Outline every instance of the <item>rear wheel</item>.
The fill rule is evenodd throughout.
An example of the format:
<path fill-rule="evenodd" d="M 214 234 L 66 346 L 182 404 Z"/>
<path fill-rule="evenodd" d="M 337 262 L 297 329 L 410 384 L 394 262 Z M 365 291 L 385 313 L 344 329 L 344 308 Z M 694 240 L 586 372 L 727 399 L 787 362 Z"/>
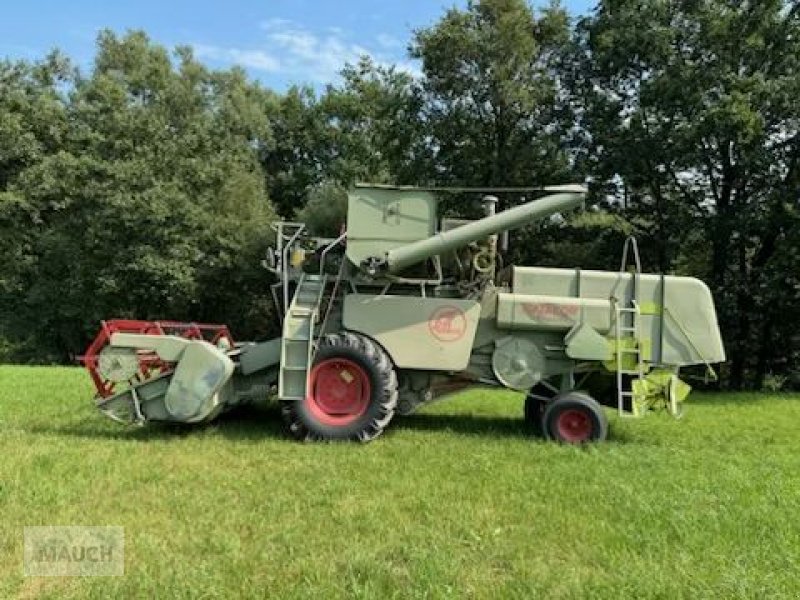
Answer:
<path fill-rule="evenodd" d="M 602 407 L 590 396 L 584 393 L 572 391 L 559 395 L 548 405 L 544 413 L 542 421 L 545 435 L 550 439 L 564 443 L 573 444 L 580 444 L 605 440 L 608 433 L 608 422 Z"/>
<path fill-rule="evenodd" d="M 380 435 L 393 417 L 398 398 L 397 379 L 391 360 L 384 350 L 369 338 L 349 332 L 325 336 L 321 342 L 309 375 L 306 397 L 301 401 L 285 401 L 282 405 L 282 413 L 289 431 L 296 438 L 302 440 L 352 440 L 368 442 Z"/>

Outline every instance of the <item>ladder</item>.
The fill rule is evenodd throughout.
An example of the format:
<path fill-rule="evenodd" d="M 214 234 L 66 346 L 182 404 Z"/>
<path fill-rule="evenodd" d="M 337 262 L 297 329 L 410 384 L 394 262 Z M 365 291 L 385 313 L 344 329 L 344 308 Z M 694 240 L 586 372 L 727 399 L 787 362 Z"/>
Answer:
<path fill-rule="evenodd" d="M 319 309 L 327 281 L 327 275 L 313 275 L 304 273 L 300 276 L 294 296 L 284 318 L 278 386 L 278 395 L 281 400 L 301 400 L 305 398 L 308 373 L 312 360 L 314 345 L 314 333 L 319 314 Z"/>
<path fill-rule="evenodd" d="M 638 301 L 639 279 L 641 272 L 641 264 L 636 237 L 631 236 L 625 239 L 620 270 L 621 275 L 627 272 L 630 250 L 633 258 L 632 287 L 630 305 L 624 306 L 618 301 L 614 302 L 615 314 L 615 335 L 616 341 L 615 350 L 617 401 L 619 416 L 628 416 L 624 409 L 625 401 L 630 401 L 631 416 L 636 417 L 641 416 L 637 406 L 634 389 L 635 382 L 644 380 L 645 368 L 642 354 L 641 333 L 640 328 L 641 310 Z"/>
<path fill-rule="evenodd" d="M 641 338 L 639 326 L 641 313 L 637 300 L 632 300 L 631 306 L 627 307 L 615 303 L 616 325 L 616 343 L 615 350 L 617 395 L 618 413 L 622 416 L 627 416 L 624 407 L 626 399 L 630 401 L 631 413 L 634 417 L 640 416 L 635 400 L 634 381 L 643 381 L 645 371 L 640 342 Z M 627 360 L 631 356 L 633 361 Z M 635 363 L 633 368 L 631 362 Z"/>

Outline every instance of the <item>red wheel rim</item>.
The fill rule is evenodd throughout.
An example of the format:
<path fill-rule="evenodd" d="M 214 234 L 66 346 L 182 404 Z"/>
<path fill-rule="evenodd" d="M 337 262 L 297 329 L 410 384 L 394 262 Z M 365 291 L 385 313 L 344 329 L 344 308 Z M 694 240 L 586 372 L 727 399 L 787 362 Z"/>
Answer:
<path fill-rule="evenodd" d="M 362 367 L 353 361 L 343 358 L 330 358 L 322 361 L 313 367 L 309 376 L 306 404 L 312 415 L 324 425 L 343 426 L 354 422 L 366 412 L 369 406 L 371 397 L 371 386 L 368 374 Z"/>
<path fill-rule="evenodd" d="M 556 426 L 559 437 L 563 440 L 570 443 L 577 443 L 586 441 L 590 439 L 593 431 L 593 423 L 590 415 L 583 411 L 576 409 L 568 409 L 561 412 L 558 416 L 556 422 Z"/>

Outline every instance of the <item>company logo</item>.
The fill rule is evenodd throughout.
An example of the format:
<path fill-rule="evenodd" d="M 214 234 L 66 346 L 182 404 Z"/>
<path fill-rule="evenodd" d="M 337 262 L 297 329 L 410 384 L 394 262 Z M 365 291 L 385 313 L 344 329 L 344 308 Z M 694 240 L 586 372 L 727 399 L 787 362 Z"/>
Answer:
<path fill-rule="evenodd" d="M 461 309 L 451 306 L 442 306 L 434 310 L 428 321 L 429 330 L 434 337 L 443 342 L 452 342 L 460 340 L 465 334 L 467 327 L 467 322 L 465 313 Z"/>
<path fill-rule="evenodd" d="M 42 527 L 24 527 L 24 549 L 23 566 L 25 576 L 124 576 L 124 531 L 122 527 L 91 526 L 40 526 Z"/>
<path fill-rule="evenodd" d="M 574 321 L 580 311 L 578 305 L 566 305 L 550 303 L 536 303 L 528 302 L 522 304 L 522 308 L 526 315 L 533 320 L 547 322 Z"/>

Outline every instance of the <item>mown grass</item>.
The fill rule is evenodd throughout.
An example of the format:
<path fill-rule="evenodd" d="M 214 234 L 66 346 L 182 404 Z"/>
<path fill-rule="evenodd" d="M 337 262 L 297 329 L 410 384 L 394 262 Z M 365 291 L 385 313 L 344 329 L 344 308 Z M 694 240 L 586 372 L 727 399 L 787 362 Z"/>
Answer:
<path fill-rule="evenodd" d="M 638 421 L 612 419 L 612 440 L 590 448 L 563 447 L 531 439 L 521 421 L 521 398 L 511 393 L 470 392 L 427 408 L 423 413 L 397 421 L 386 435 L 370 445 L 302 445 L 283 438 L 275 409 L 251 410 L 204 428 L 122 428 L 93 411 L 89 380 L 80 369 L 0 367 L 0 597 L 155 597 L 432 597 L 753 598 L 800 597 L 800 396 L 694 395 L 683 421 L 657 415 Z M 122 525 L 125 529 L 126 576 L 103 578 L 27 578 L 22 575 L 22 528 L 27 525 Z"/>

